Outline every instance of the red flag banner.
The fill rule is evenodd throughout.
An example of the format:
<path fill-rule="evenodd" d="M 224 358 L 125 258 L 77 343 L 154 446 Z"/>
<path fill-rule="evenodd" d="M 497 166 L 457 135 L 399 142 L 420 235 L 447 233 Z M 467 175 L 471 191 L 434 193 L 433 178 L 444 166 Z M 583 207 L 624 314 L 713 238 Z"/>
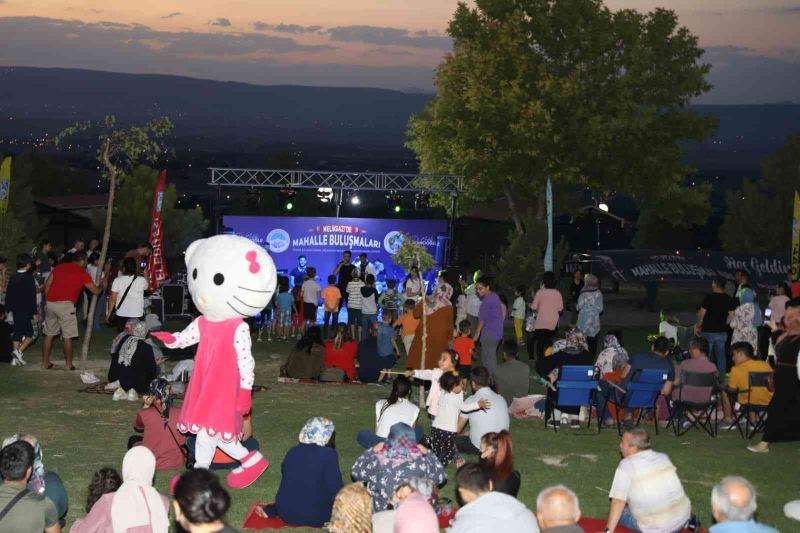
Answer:
<path fill-rule="evenodd" d="M 168 271 L 163 252 L 163 224 L 162 213 L 166 189 L 166 170 L 162 170 L 155 187 L 149 241 L 153 247 L 153 251 L 149 258 L 149 283 L 151 290 L 159 287 L 169 276 Z"/>

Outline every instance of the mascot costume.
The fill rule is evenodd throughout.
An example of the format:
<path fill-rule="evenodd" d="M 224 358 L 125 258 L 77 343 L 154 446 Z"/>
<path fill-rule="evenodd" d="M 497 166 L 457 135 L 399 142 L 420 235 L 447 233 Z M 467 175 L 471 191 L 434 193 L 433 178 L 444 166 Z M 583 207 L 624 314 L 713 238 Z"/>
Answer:
<path fill-rule="evenodd" d="M 195 468 L 209 468 L 217 447 L 242 464 L 234 470 L 226 477 L 230 488 L 243 488 L 253 483 L 269 466 L 267 459 L 258 451 L 249 452 L 240 442 L 243 429 L 243 416 L 250 412 L 255 363 L 252 356 L 250 329 L 243 319 L 257 314 L 269 303 L 276 286 L 276 269 L 270 256 L 262 247 L 243 237 L 232 235 L 219 235 L 193 242 L 185 252 L 189 290 L 196 307 L 202 314 L 184 330 L 176 333 L 156 332 L 152 334 L 170 348 L 184 348 L 198 343 L 194 369 L 182 405 L 178 428 L 180 432 L 196 434 Z"/>

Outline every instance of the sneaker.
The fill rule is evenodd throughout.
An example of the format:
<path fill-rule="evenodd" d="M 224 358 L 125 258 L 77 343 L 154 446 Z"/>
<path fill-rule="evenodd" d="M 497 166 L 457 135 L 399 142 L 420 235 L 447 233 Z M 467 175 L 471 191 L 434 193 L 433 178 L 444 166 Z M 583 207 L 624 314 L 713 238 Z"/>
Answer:
<path fill-rule="evenodd" d="M 26 364 L 26 363 L 23 358 L 23 353 L 19 350 L 18 349 L 13 351 L 13 355 L 14 359 L 18 362 L 18 366 L 22 366 Z"/>
<path fill-rule="evenodd" d="M 113 401 L 118 401 L 127 398 L 127 393 L 120 387 L 118 388 L 117 388 L 112 397 Z"/>
<path fill-rule="evenodd" d="M 722 430 L 727 430 L 736 427 L 736 424 L 732 421 L 726 421 L 722 420 L 719 424 L 718 428 Z"/>
<path fill-rule="evenodd" d="M 579 420 L 574 420 L 570 422 L 570 428 L 573 429 L 581 429 L 582 426 Z"/>
<path fill-rule="evenodd" d="M 138 395 L 135 389 L 131 388 L 127 393 L 127 400 L 130 401 L 137 401 L 138 399 Z"/>
<path fill-rule="evenodd" d="M 118 380 L 113 382 L 107 383 L 104 387 L 105 390 L 115 390 L 119 389 L 120 385 Z"/>
<path fill-rule="evenodd" d="M 559 421 L 555 421 L 551 419 L 552 420 L 548 420 L 546 426 L 549 428 L 558 428 L 560 427 L 560 423 Z"/>
<path fill-rule="evenodd" d="M 12 357 L 11 364 L 13 366 L 22 366 L 22 365 L 18 360 L 16 357 Z"/>

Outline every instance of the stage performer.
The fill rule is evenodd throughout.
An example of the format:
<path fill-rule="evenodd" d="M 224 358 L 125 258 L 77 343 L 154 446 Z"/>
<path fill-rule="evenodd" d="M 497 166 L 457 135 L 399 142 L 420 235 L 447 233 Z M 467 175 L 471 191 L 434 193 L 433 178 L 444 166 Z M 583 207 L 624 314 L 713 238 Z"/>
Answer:
<path fill-rule="evenodd" d="M 185 252 L 189 289 L 196 307 L 202 314 L 184 330 L 177 333 L 159 332 L 152 334 L 170 348 L 182 348 L 199 343 L 193 372 L 185 394 L 178 425 L 180 432 L 196 434 L 195 468 L 209 468 L 217 448 L 242 464 L 227 475 L 227 483 L 232 488 L 240 489 L 250 485 L 268 468 L 269 463 L 260 452 L 247 450 L 240 441 L 243 429 L 243 416 L 250 411 L 255 362 L 251 353 L 251 340 L 249 327 L 243 319 L 254 315 L 267 305 L 276 288 L 276 271 L 273 261 L 265 250 L 248 239 L 233 235 L 219 235 L 193 242 Z"/>

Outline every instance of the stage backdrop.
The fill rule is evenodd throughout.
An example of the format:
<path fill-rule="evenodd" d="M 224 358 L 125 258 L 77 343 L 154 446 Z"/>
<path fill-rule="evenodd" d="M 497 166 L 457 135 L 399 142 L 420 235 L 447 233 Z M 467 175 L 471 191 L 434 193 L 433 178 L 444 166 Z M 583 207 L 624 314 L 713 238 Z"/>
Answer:
<path fill-rule="evenodd" d="M 315 267 L 319 278 L 323 283 L 338 263 L 344 250 L 352 250 L 355 264 L 360 253 L 366 253 L 370 263 L 380 259 L 385 268 L 386 279 L 402 279 L 406 274 L 392 262 L 391 257 L 400 242 L 396 240 L 393 247 L 390 242 L 399 231 L 410 235 L 416 241 L 424 245 L 437 260 L 437 264 L 441 263 L 447 239 L 447 220 L 362 219 L 358 218 L 284 217 L 239 216 L 223 216 L 224 232 L 245 236 L 263 246 L 269 251 L 279 270 L 287 273 L 296 267 L 298 255 L 307 256 L 307 265 Z"/>

